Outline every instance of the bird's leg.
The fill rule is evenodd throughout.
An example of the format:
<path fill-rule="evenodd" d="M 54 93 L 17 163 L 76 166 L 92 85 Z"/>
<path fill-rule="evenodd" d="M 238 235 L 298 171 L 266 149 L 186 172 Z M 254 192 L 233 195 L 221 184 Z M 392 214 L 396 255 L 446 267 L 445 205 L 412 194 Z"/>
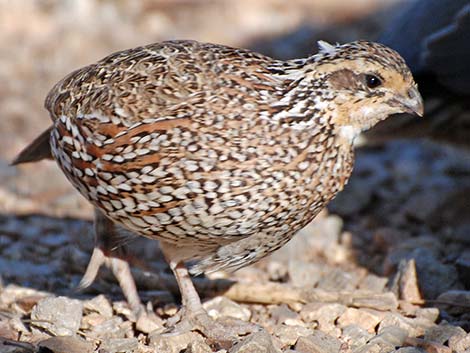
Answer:
<path fill-rule="evenodd" d="M 240 337 L 252 332 L 259 330 L 259 326 L 239 320 L 227 318 L 226 320 L 217 321 L 210 317 L 203 307 L 199 296 L 190 277 L 189 273 L 184 265 L 183 261 L 173 260 L 171 254 L 178 250 L 175 246 L 160 241 L 162 251 L 166 258 L 175 277 L 180 290 L 182 301 L 182 307 L 180 311 L 173 320 L 168 320 L 168 324 L 173 326 L 169 334 L 174 335 L 189 331 L 197 331 L 201 333 L 210 340 L 216 342 L 225 346 L 230 345 Z"/>
<path fill-rule="evenodd" d="M 179 288 L 181 292 L 182 299 L 182 303 L 185 309 L 193 313 L 203 312 L 204 310 L 202 306 L 200 298 L 197 292 L 191 279 L 188 271 L 182 262 L 178 262 L 177 264 L 170 263 L 171 268 L 176 278 Z"/>
<path fill-rule="evenodd" d="M 124 295 L 132 311 L 137 314 L 141 307 L 141 302 L 137 290 L 128 262 L 112 255 L 113 254 L 106 255 L 104 250 L 97 246 L 94 247 L 92 255 L 82 279 L 79 284 L 79 288 L 86 288 L 94 281 L 101 266 L 104 265 L 110 269 L 117 280 Z"/>
<path fill-rule="evenodd" d="M 116 231 L 116 227 L 114 223 L 104 216 L 99 210 L 95 209 L 95 244 L 92 255 L 84 275 L 79 285 L 79 288 L 86 288 L 94 281 L 101 266 L 104 265 L 110 269 L 117 280 L 132 311 L 137 314 L 141 311 L 142 306 L 130 268 L 129 263 L 118 256 L 123 256 L 122 249 L 114 249 L 116 241 L 119 236 Z"/>
<path fill-rule="evenodd" d="M 180 292 L 181 296 L 182 308 L 175 317 L 172 318 L 167 322 L 171 325 L 177 326 L 177 331 L 189 331 L 193 328 L 190 320 L 198 315 L 207 315 L 203 307 L 199 296 L 193 284 L 187 269 L 182 262 L 169 261 L 170 267 L 175 276 Z"/>

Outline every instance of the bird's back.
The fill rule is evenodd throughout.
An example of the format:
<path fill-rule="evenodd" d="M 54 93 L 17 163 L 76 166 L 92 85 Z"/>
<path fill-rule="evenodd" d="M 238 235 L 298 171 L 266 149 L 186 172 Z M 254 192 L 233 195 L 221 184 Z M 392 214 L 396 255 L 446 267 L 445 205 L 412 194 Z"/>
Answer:
<path fill-rule="evenodd" d="M 279 63 L 268 57 L 247 50 L 212 44 L 193 41 L 168 41 L 122 51 L 112 54 L 93 64 L 72 72 L 57 84 L 50 92 L 46 99 L 45 105 L 54 121 L 63 114 L 73 119 L 84 117 L 91 114 L 100 114 L 105 117 L 119 119 L 122 124 L 129 126 L 136 122 L 149 118 L 154 118 L 166 115 L 167 110 L 173 111 L 181 104 L 190 104 L 191 99 L 197 100 L 203 94 L 207 99 L 221 94 L 228 95 L 242 92 L 247 96 L 256 94 L 263 89 L 273 89 L 267 85 L 270 65 L 279 65 Z"/>

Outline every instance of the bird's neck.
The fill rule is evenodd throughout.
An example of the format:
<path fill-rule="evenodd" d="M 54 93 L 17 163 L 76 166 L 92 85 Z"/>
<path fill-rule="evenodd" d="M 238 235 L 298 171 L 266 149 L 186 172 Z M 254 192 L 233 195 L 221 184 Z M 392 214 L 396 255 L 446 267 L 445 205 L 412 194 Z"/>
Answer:
<path fill-rule="evenodd" d="M 331 131 L 343 146 L 353 146 L 356 139 L 362 131 L 357 126 L 349 124 L 351 111 L 347 109 L 347 104 L 338 104 L 338 98 L 336 92 L 329 87 L 324 86 L 324 80 L 321 73 L 311 72 L 314 57 L 302 59 L 297 59 L 284 62 L 277 68 L 276 75 L 282 79 L 284 87 L 276 92 L 277 96 L 272 105 L 273 110 L 270 119 L 284 127 L 289 127 L 296 130 L 316 130 L 320 128 Z"/>

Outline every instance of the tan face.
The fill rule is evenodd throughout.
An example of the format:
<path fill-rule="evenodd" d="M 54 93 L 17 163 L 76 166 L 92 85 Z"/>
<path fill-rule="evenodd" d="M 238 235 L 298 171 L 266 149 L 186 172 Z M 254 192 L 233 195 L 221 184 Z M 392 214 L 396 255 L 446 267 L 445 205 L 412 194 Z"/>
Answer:
<path fill-rule="evenodd" d="M 400 72 L 392 67 L 388 69 L 382 65 L 361 58 L 354 60 L 344 60 L 340 63 L 322 65 L 319 69 L 326 74 L 326 86 L 335 92 L 335 100 L 339 105 L 339 113 L 336 118 L 336 122 L 342 126 L 351 126 L 360 131 L 366 130 L 382 120 L 393 114 L 402 113 L 409 113 L 423 116 L 423 101 L 410 72 L 406 69 Z"/>

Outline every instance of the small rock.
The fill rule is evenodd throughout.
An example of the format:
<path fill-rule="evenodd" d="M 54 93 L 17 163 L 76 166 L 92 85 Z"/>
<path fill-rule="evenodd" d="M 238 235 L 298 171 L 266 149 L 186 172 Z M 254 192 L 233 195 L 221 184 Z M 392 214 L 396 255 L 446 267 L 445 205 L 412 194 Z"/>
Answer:
<path fill-rule="evenodd" d="M 344 339 L 349 345 L 353 349 L 364 345 L 374 336 L 366 330 L 359 326 L 355 324 L 351 324 L 343 328 L 342 333 Z"/>
<path fill-rule="evenodd" d="M 163 331 L 164 329 L 163 323 L 161 318 L 156 315 L 153 311 L 142 311 L 138 316 L 136 323 L 136 329 L 139 331 L 147 334 L 151 332 L 158 331 Z"/>
<path fill-rule="evenodd" d="M 5 305 L 11 305 L 17 302 L 20 298 L 40 295 L 44 295 L 45 298 L 48 293 L 37 291 L 33 289 L 21 287 L 13 284 L 10 284 L 6 286 L 1 288 L 0 295 L 0 301 Z"/>
<path fill-rule="evenodd" d="M 403 317 L 403 316 L 397 313 L 390 312 L 385 314 L 379 325 L 378 330 L 379 333 L 383 332 L 386 328 L 391 327 L 397 327 L 407 332 L 408 332 L 409 336 L 414 337 L 424 334 L 426 328 L 431 326 L 434 324 L 431 322 L 427 322 L 427 326 L 421 324 L 420 320 Z"/>
<path fill-rule="evenodd" d="M 288 272 L 290 281 L 294 286 L 303 287 L 313 287 L 317 285 L 321 278 L 324 272 L 319 268 L 324 268 L 317 264 L 296 260 L 289 260 L 288 265 Z"/>
<path fill-rule="evenodd" d="M 390 344 L 382 342 L 368 342 L 368 343 L 354 350 L 354 353 L 385 353 L 392 352 L 396 353 L 395 348 L 390 345 Z M 420 353 L 425 353 L 422 351 L 417 351 Z"/>
<path fill-rule="evenodd" d="M 389 278 L 381 277 L 372 274 L 368 274 L 360 283 L 358 289 L 360 290 L 364 290 L 377 293 L 382 293 L 387 285 L 388 279 Z"/>
<path fill-rule="evenodd" d="M 26 342 L 21 342 L 16 340 L 12 340 L 1 337 L 0 338 L 0 351 L 3 353 L 36 353 L 37 351 L 35 347 L 31 344 Z"/>
<path fill-rule="evenodd" d="M 396 297 L 392 292 L 378 293 L 365 293 L 355 292 L 354 296 L 351 304 L 355 306 L 355 307 L 366 308 L 382 311 L 387 311 L 396 309 L 398 306 L 398 301 Z"/>
<path fill-rule="evenodd" d="M 116 301 L 112 303 L 113 307 L 113 311 L 115 312 L 115 315 L 119 315 L 123 316 L 129 320 L 133 322 L 135 322 L 137 318 L 135 314 L 129 306 L 128 302 L 122 301 Z"/>
<path fill-rule="evenodd" d="M 25 326 L 25 324 L 21 318 L 17 316 L 14 316 L 14 317 L 10 319 L 9 325 L 11 326 L 11 330 L 12 329 L 21 335 L 25 335 L 29 334 L 30 330 Z"/>
<path fill-rule="evenodd" d="M 289 308 L 286 304 L 282 304 L 278 306 L 276 306 L 270 311 L 271 317 L 271 318 L 275 320 L 276 324 L 280 324 L 284 323 L 287 319 L 293 319 L 297 318 L 298 314 L 290 309 Z"/>
<path fill-rule="evenodd" d="M 425 352 L 440 353 L 452 353 L 452 350 L 448 347 L 436 342 L 430 341 L 420 338 L 409 337 L 407 340 L 407 344 L 417 347 L 422 348 Z"/>
<path fill-rule="evenodd" d="M 338 268 L 336 268 L 326 274 L 319 282 L 317 288 L 322 289 L 328 291 L 352 290 L 356 289 L 360 279 L 355 273 L 349 272 L 344 271 Z"/>
<path fill-rule="evenodd" d="M 278 325 L 274 331 L 274 335 L 279 338 L 282 344 L 283 348 L 288 347 L 295 345 L 299 337 L 305 337 L 310 335 L 314 332 L 310 329 L 302 326 L 296 326 Z"/>
<path fill-rule="evenodd" d="M 445 309 L 448 313 L 453 314 L 462 314 L 468 312 L 468 308 L 470 307 L 470 291 L 460 290 L 450 290 L 441 294 L 436 300 L 443 303 L 450 303 L 448 304 L 443 304 L 439 303 L 438 306 Z"/>
<path fill-rule="evenodd" d="M 96 338 L 102 339 L 115 338 L 123 338 L 125 335 L 125 330 L 123 327 L 124 322 L 122 318 L 118 316 L 115 316 L 93 327 L 91 331 L 91 335 Z M 132 322 L 126 321 L 130 324 Z"/>
<path fill-rule="evenodd" d="M 251 317 L 251 313 L 250 310 L 229 299 L 225 297 L 220 296 L 212 299 L 204 303 L 203 306 L 209 315 L 216 320 L 221 317 L 230 317 L 244 321 L 249 321 Z"/>
<path fill-rule="evenodd" d="M 288 326 L 301 326 L 305 327 L 306 326 L 304 322 L 298 318 L 289 318 L 285 320 L 284 324 Z"/>
<path fill-rule="evenodd" d="M 137 338 L 133 337 L 134 338 L 110 338 L 103 341 L 100 347 L 103 350 L 108 353 L 122 353 L 133 352 L 138 346 L 138 342 Z"/>
<path fill-rule="evenodd" d="M 414 259 L 400 261 L 398 270 L 397 275 L 397 279 L 399 298 L 412 303 L 420 302 L 422 300 L 418 284 L 416 269 L 416 264 Z"/>
<path fill-rule="evenodd" d="M 11 340 L 15 341 L 20 337 L 18 333 L 13 327 L 12 323 L 5 320 L 0 320 L 0 337 L 3 339 Z M 17 316 L 15 319 L 19 319 Z M 1 342 L 0 345 L 1 347 Z"/>
<path fill-rule="evenodd" d="M 92 329 L 96 326 L 101 324 L 106 321 L 108 319 L 98 313 L 94 312 L 91 313 L 82 317 L 81 325 L 81 329 Z"/>
<path fill-rule="evenodd" d="M 342 218 L 336 215 L 332 215 L 330 214 L 320 222 L 310 224 L 313 226 L 309 229 L 315 234 L 317 234 L 320 236 L 315 236 L 313 240 L 311 236 L 309 241 L 313 241 L 316 245 L 316 248 L 320 251 L 325 252 L 326 257 L 330 253 L 334 252 L 338 246 L 339 240 L 343 226 L 343 222 Z"/>
<path fill-rule="evenodd" d="M 291 302 L 287 304 L 288 307 L 295 312 L 298 313 L 301 311 L 304 306 L 305 305 L 299 302 Z"/>
<path fill-rule="evenodd" d="M 363 328 L 369 332 L 374 333 L 377 325 L 383 318 L 385 313 L 370 309 L 365 309 L 347 308 L 347 310 L 341 315 L 337 321 L 338 325 L 342 328 L 350 325 L 355 324 Z"/>
<path fill-rule="evenodd" d="M 458 282 L 458 275 L 455 266 L 451 265 L 445 264 L 438 260 L 430 250 L 421 248 L 417 248 L 410 254 L 410 258 L 415 258 L 416 264 L 417 276 L 419 280 L 419 286 L 425 299 L 433 299 L 438 297 L 442 293 L 455 287 Z"/>
<path fill-rule="evenodd" d="M 190 343 L 185 353 L 212 353 L 213 351 L 206 343 L 199 341 L 194 342 Z"/>
<path fill-rule="evenodd" d="M 298 352 L 305 353 L 330 353 L 339 352 L 341 348 L 342 344 L 338 339 L 318 330 L 315 330 L 312 335 L 305 337 L 300 337 L 297 342 L 295 348 Z"/>
<path fill-rule="evenodd" d="M 75 334 L 80 327 L 83 309 L 83 304 L 78 300 L 71 299 L 64 297 L 51 297 L 40 300 L 32 310 L 31 315 L 32 325 L 42 328 L 57 336 L 71 336 Z"/>
<path fill-rule="evenodd" d="M 324 256 L 328 256 L 335 253 L 338 246 L 343 222 L 341 218 L 337 216 L 326 216 L 327 212 L 323 211 L 308 225 L 298 232 L 295 237 L 280 249 L 271 255 L 271 260 L 281 262 L 287 264 L 290 260 L 295 259 L 307 262 L 307 263 L 320 254 Z"/>
<path fill-rule="evenodd" d="M 103 295 L 98 295 L 92 299 L 84 302 L 84 310 L 87 311 L 91 312 L 95 312 L 99 314 L 107 319 L 111 318 L 113 315 L 113 309 L 108 299 Z"/>
<path fill-rule="evenodd" d="M 423 251 L 435 258 L 442 252 L 442 246 L 434 237 L 427 235 L 423 235 L 416 237 L 411 237 L 396 244 L 388 253 L 384 261 L 384 266 L 383 271 L 385 275 L 393 274 L 397 268 L 400 261 L 404 259 L 408 259 L 415 258 L 416 263 L 417 261 L 415 251 L 421 249 L 417 252 Z"/>
<path fill-rule="evenodd" d="M 402 346 L 405 342 L 408 336 L 407 331 L 399 327 L 390 326 L 382 329 L 375 337 L 371 338 L 369 342 L 379 343 L 382 346 L 389 346 L 393 348 L 395 347 Z"/>
<path fill-rule="evenodd" d="M 163 353 L 179 353 L 184 350 L 187 349 L 191 342 L 193 344 L 196 342 L 204 342 L 203 337 L 195 332 L 185 332 L 181 334 L 169 335 L 162 335 L 159 333 L 153 333 L 153 332 L 148 335 L 149 344 L 156 352 Z"/>
<path fill-rule="evenodd" d="M 415 312 L 415 317 L 425 322 L 434 323 L 438 319 L 439 315 L 439 309 L 435 308 L 418 308 Z"/>
<path fill-rule="evenodd" d="M 179 307 L 174 303 L 167 303 L 169 304 L 165 304 L 158 313 L 161 315 L 167 316 L 171 317 L 177 314 L 179 310 Z"/>
<path fill-rule="evenodd" d="M 448 344 L 451 349 L 456 352 L 464 352 L 470 351 L 470 333 L 469 333 L 462 337 L 459 335 L 452 336 L 449 340 Z"/>
<path fill-rule="evenodd" d="M 276 282 L 285 282 L 288 277 L 288 270 L 286 264 L 283 262 L 277 261 L 270 259 L 271 260 L 267 262 L 266 267 L 266 272 L 268 273 L 269 279 L 270 280 Z"/>
<path fill-rule="evenodd" d="M 374 352 L 378 350 L 378 352 L 392 352 L 395 350 L 395 346 L 389 342 L 381 338 L 376 336 L 371 339 L 366 345 L 366 346 L 370 347 L 369 349 Z"/>
<path fill-rule="evenodd" d="M 442 344 L 446 344 L 453 336 L 457 339 L 460 339 L 466 336 L 466 332 L 460 327 L 447 324 L 440 324 L 430 328 L 426 330 L 424 337 L 425 340 L 427 340 Z"/>
<path fill-rule="evenodd" d="M 402 347 L 398 349 L 393 353 L 422 353 L 425 352 L 421 349 L 414 347 Z"/>
<path fill-rule="evenodd" d="M 83 340 L 72 336 L 62 336 L 58 337 L 52 337 L 42 341 L 37 345 L 45 351 L 46 349 L 54 353 L 91 353 L 94 351 L 94 347 L 92 343 Z"/>
<path fill-rule="evenodd" d="M 270 335 L 265 331 L 259 331 L 251 334 L 245 339 L 237 344 L 229 350 L 229 353 L 280 353 L 280 350 L 275 347 L 272 340 Z"/>
<path fill-rule="evenodd" d="M 34 296 L 30 296 L 19 298 L 16 300 L 15 305 L 17 305 L 18 309 L 21 309 L 22 314 L 30 314 L 32 309 L 38 302 L 40 300 L 44 298 L 44 296 L 40 295 L 36 295 Z"/>
<path fill-rule="evenodd" d="M 335 328 L 335 323 L 338 318 L 347 310 L 347 307 L 343 305 L 335 303 L 330 304 L 322 303 L 309 303 L 304 306 L 300 313 L 300 316 L 303 321 L 308 323 L 311 322 L 318 322 L 318 329 L 319 329 L 325 332 L 329 332 Z"/>
<path fill-rule="evenodd" d="M 411 317 L 416 315 L 417 310 L 421 308 L 420 307 L 409 302 L 402 300 L 400 300 L 399 303 L 400 313 L 403 315 L 407 317 Z"/>

